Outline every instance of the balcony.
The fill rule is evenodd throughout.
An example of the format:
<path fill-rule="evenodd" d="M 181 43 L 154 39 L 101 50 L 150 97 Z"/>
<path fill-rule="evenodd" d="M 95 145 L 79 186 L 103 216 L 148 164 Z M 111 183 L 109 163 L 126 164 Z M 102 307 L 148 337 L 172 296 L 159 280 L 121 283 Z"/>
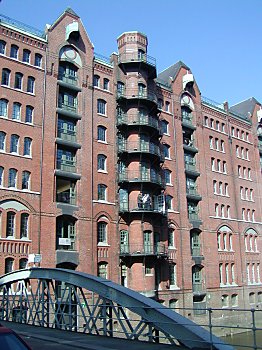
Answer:
<path fill-rule="evenodd" d="M 138 69 L 141 68 L 144 70 L 148 71 L 149 77 L 153 79 L 156 78 L 156 59 L 146 54 L 147 53 L 141 54 L 142 53 L 135 51 L 137 52 L 125 52 L 119 55 L 118 60 L 119 65 L 120 65 L 124 70 L 125 66 L 133 67 Z"/>
<path fill-rule="evenodd" d="M 200 176 L 200 174 L 196 167 L 196 163 L 195 160 L 190 160 L 192 161 L 185 161 L 185 170 L 188 175 L 195 176 L 195 177 Z"/>
<path fill-rule="evenodd" d="M 145 89 L 142 91 L 141 92 L 138 88 L 136 89 L 124 89 L 121 91 L 117 91 L 117 99 L 120 100 L 124 99 L 131 100 L 141 100 L 147 104 L 151 105 L 151 107 L 153 103 L 154 107 L 157 107 L 157 98 L 156 94 L 154 90 L 146 89 Z"/>
<path fill-rule="evenodd" d="M 57 193 L 56 197 L 56 201 L 61 203 L 73 205 L 76 205 L 76 194 L 71 192 L 72 193 L 66 192 L 60 192 L 62 193 Z"/>
<path fill-rule="evenodd" d="M 198 194 L 197 189 L 197 187 L 195 186 L 191 186 L 186 188 L 186 195 L 188 199 L 195 201 L 201 201 L 202 199 L 202 197 Z"/>
<path fill-rule="evenodd" d="M 125 172 L 121 173 L 119 173 L 118 177 L 118 181 L 121 182 L 135 182 L 152 183 L 158 185 L 162 188 L 165 188 L 165 182 L 164 178 L 160 172 L 153 172 L 149 170 L 148 171 L 130 170 L 126 170 Z"/>
<path fill-rule="evenodd" d="M 149 197 L 149 200 L 144 203 L 139 201 L 132 200 L 128 201 L 124 201 L 122 200 L 119 204 L 119 212 L 123 214 L 127 213 L 140 214 L 144 215 L 145 213 L 150 214 L 158 214 L 166 216 L 167 214 L 167 210 L 165 204 L 165 203 L 158 201 L 157 198 L 159 196 L 153 196 L 153 199 Z"/>
<path fill-rule="evenodd" d="M 81 89 L 78 84 L 78 80 L 77 76 L 64 73 L 59 73 L 58 78 L 58 83 L 59 85 L 69 89 L 71 89 L 78 92 L 82 90 Z"/>
<path fill-rule="evenodd" d="M 151 128 L 157 131 L 159 135 L 163 135 L 162 131 L 160 121 L 155 117 L 147 115 L 147 116 L 140 115 L 139 113 L 135 114 L 125 114 L 117 115 L 117 125 L 120 126 L 124 125 L 131 126 L 143 126 Z"/>
<path fill-rule="evenodd" d="M 182 126 L 186 128 L 188 128 L 192 130 L 196 130 L 196 126 L 193 123 L 193 117 L 190 115 L 182 115 Z"/>
<path fill-rule="evenodd" d="M 191 223 L 194 229 L 195 228 L 199 228 L 202 223 L 202 221 L 199 217 L 198 210 L 194 210 L 190 209 L 192 210 L 188 210 L 188 218 Z"/>
<path fill-rule="evenodd" d="M 189 151 L 187 152 L 198 153 L 198 149 L 195 147 L 195 143 L 194 139 L 184 137 L 183 140 L 183 146 L 184 150 Z"/>
<path fill-rule="evenodd" d="M 193 293 L 200 295 L 202 294 L 206 294 L 204 290 L 203 283 L 201 282 L 193 282 L 192 285 L 192 289 Z"/>
<path fill-rule="evenodd" d="M 81 146 L 78 142 L 77 144 L 76 133 L 77 132 L 65 129 L 58 129 L 57 134 L 56 143 L 65 146 L 72 147 L 80 150 Z"/>
<path fill-rule="evenodd" d="M 159 146 L 151 142 L 131 141 L 125 141 L 123 142 L 119 142 L 118 145 L 118 153 L 145 153 L 156 157 L 160 159 L 159 160 L 163 162 L 164 160 L 164 155 L 162 151 Z"/>
<path fill-rule="evenodd" d="M 59 101 L 58 104 L 57 113 L 73 118 L 78 120 L 81 119 L 81 115 L 78 114 L 78 107 L 76 103 L 72 104 L 68 103 L 64 101 Z"/>
<path fill-rule="evenodd" d="M 151 256 L 162 257 L 166 258 L 168 255 L 168 251 L 164 244 L 162 243 L 159 243 L 155 244 L 121 244 L 120 247 L 120 256 L 124 257 L 125 256 L 135 256 L 133 257 L 142 256 Z"/>

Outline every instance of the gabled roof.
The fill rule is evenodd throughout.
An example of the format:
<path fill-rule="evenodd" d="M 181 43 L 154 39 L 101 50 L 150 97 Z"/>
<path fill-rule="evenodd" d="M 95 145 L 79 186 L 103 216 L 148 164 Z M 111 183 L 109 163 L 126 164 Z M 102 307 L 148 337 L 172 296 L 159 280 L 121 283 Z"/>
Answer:
<path fill-rule="evenodd" d="M 65 11 L 64 12 L 64 13 L 68 13 L 77 17 L 80 18 L 70 7 L 67 7 Z"/>
<path fill-rule="evenodd" d="M 158 75 L 156 80 L 157 82 L 159 78 L 159 82 L 161 83 L 161 81 L 170 84 L 170 77 L 173 81 L 175 79 L 181 67 L 185 68 L 185 69 L 189 70 L 191 69 L 182 62 L 183 61 L 178 61 L 178 62 L 171 66 L 166 69 L 160 73 Z"/>
<path fill-rule="evenodd" d="M 232 106 L 231 108 L 230 106 L 229 112 L 236 113 L 244 117 L 244 119 L 249 119 L 249 112 L 252 116 L 255 108 L 255 105 L 262 105 L 253 97 L 252 97 L 250 98 Z"/>

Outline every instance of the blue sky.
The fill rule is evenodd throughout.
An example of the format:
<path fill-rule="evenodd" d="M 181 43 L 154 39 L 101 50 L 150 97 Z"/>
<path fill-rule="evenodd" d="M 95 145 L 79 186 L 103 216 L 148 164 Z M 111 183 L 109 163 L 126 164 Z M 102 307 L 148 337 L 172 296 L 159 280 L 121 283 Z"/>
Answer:
<path fill-rule="evenodd" d="M 0 5 L 0 13 L 40 29 L 44 29 L 46 23 L 52 24 L 69 5 L 80 17 L 95 47 L 95 52 L 108 56 L 117 49 L 116 39 L 123 31 L 137 30 L 147 34 L 149 42 L 148 54 L 157 59 L 157 68 L 159 72 L 180 60 L 191 68 L 202 94 L 218 102 L 228 101 L 232 105 L 253 96 L 262 103 L 262 47 L 261 43 L 262 33 L 262 0 L 130 0 L 7 0 L 1 0 Z"/>

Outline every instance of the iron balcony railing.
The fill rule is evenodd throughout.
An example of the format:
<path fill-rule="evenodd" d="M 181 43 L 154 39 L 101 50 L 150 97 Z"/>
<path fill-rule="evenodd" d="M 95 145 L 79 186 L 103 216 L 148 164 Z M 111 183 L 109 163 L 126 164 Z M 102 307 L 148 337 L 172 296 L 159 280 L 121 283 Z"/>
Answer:
<path fill-rule="evenodd" d="M 163 255 L 167 256 L 168 255 L 168 251 L 164 243 L 148 244 L 141 244 L 137 243 L 139 244 L 121 244 L 120 247 L 120 254 L 123 255 L 157 255 L 155 256 Z"/>
<path fill-rule="evenodd" d="M 72 160 L 68 160 L 61 159 L 57 160 L 57 169 L 68 172 L 76 172 L 76 162 Z"/>
<path fill-rule="evenodd" d="M 75 205 L 76 203 L 76 194 L 71 192 L 72 193 L 65 192 L 61 192 L 63 193 L 57 193 L 56 197 L 56 201 L 59 202 L 67 204 Z"/>
<path fill-rule="evenodd" d="M 57 136 L 63 140 L 68 141 L 75 142 L 77 141 L 76 136 L 76 131 L 65 129 L 59 128 L 58 131 Z"/>
<path fill-rule="evenodd" d="M 135 152 L 148 153 L 154 155 L 155 155 L 161 158 L 161 160 L 164 160 L 164 155 L 160 147 L 160 146 L 157 145 L 151 142 L 131 141 L 127 141 L 121 142 L 121 140 L 118 144 L 118 152 L 126 152 L 131 153 Z"/>
<path fill-rule="evenodd" d="M 156 59 L 146 54 L 141 54 L 138 52 L 126 52 L 121 54 L 120 53 L 118 60 L 119 63 L 138 62 L 142 62 L 152 66 L 155 67 L 156 67 Z"/>
<path fill-rule="evenodd" d="M 117 115 L 117 124 L 120 125 L 142 125 L 149 126 L 154 128 L 159 131 L 158 132 L 162 134 L 161 124 L 159 120 L 155 117 L 149 115 L 145 116 L 141 115 L 138 113 L 136 114 L 123 114 Z"/>
<path fill-rule="evenodd" d="M 68 84 L 70 84 L 76 86 L 78 85 L 78 77 L 74 75 L 72 75 L 65 73 L 59 73 L 58 78 L 60 80 Z"/>
<path fill-rule="evenodd" d="M 198 186 L 191 186 L 186 188 L 186 192 L 188 195 L 197 196 L 201 196 L 198 194 L 197 187 Z"/>
<path fill-rule="evenodd" d="M 103 63 L 107 63 L 105 64 L 112 66 L 113 68 L 113 65 L 111 61 L 110 62 L 110 58 L 105 56 L 98 53 L 94 53 L 94 57 L 95 61 L 96 61 Z"/>
<path fill-rule="evenodd" d="M 126 212 L 136 212 L 146 213 L 144 212 L 153 213 L 158 213 L 163 215 L 167 215 L 167 210 L 165 204 L 163 203 L 159 203 L 155 201 L 150 198 L 150 201 L 143 203 L 137 202 L 139 201 L 131 200 L 127 201 L 123 200 L 119 203 L 119 211 L 123 213 Z"/>
<path fill-rule="evenodd" d="M 193 246 L 195 247 L 191 247 L 191 255 L 196 257 L 198 256 L 202 256 L 201 251 L 201 246 Z"/>
<path fill-rule="evenodd" d="M 70 112 L 77 113 L 77 103 L 75 102 L 74 104 L 70 104 L 67 102 L 59 101 L 58 103 L 58 107 L 65 110 Z"/>
<path fill-rule="evenodd" d="M 153 172 L 149 170 L 148 171 L 130 170 L 126 170 L 118 175 L 119 182 L 127 181 L 130 182 L 149 182 L 161 185 L 163 188 L 165 185 L 165 180 L 163 174 L 160 172 Z"/>
<path fill-rule="evenodd" d="M 193 125 L 193 119 L 192 115 L 186 114 L 188 115 L 182 115 L 182 122 L 186 124 Z"/>
<path fill-rule="evenodd" d="M 199 215 L 197 211 L 190 211 L 189 210 L 188 215 L 189 220 L 198 221 L 200 221 Z"/>
<path fill-rule="evenodd" d="M 196 164 L 196 162 L 194 161 L 185 161 L 185 169 L 189 171 L 197 171 Z"/>
<path fill-rule="evenodd" d="M 154 90 L 145 89 L 142 91 L 141 92 L 138 88 L 136 89 L 128 89 L 118 90 L 117 93 L 117 98 L 121 98 L 132 99 L 136 98 L 137 99 L 148 100 L 153 102 L 157 104 L 157 98 L 156 94 Z"/>
<path fill-rule="evenodd" d="M 183 140 L 183 145 L 187 146 L 188 147 L 195 147 L 195 140 L 188 137 L 184 137 Z"/>
<path fill-rule="evenodd" d="M 204 291 L 203 283 L 201 282 L 193 282 L 192 285 L 192 291 L 196 293 L 200 293 Z"/>

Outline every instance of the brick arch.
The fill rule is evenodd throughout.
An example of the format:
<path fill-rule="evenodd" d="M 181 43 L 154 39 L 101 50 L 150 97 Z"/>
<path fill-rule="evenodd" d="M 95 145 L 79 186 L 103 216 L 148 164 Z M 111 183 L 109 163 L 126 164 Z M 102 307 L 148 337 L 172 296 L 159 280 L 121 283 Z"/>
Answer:
<path fill-rule="evenodd" d="M 10 197 L 9 195 L 5 195 L 0 197 L 0 206 L 1 208 L 1 204 L 5 202 L 12 201 L 17 202 L 21 204 L 27 208 L 31 213 L 36 213 L 36 211 L 32 205 L 27 201 L 15 195 L 13 195 Z M 19 211 L 25 211 L 23 210 L 25 209 L 21 210 Z"/>

